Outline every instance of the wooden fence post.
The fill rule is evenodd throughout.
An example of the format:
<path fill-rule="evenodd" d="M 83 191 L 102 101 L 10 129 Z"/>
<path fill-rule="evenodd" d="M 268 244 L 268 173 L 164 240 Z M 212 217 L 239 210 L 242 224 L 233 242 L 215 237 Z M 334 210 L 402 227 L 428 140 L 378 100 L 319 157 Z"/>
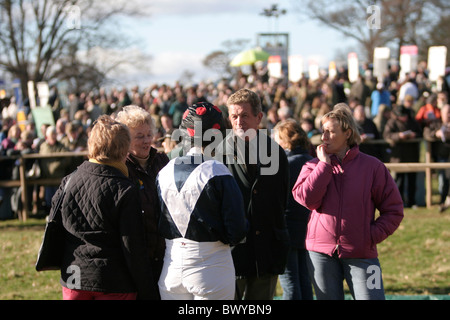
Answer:
<path fill-rule="evenodd" d="M 22 210 L 18 213 L 19 215 L 19 219 L 23 221 L 26 221 L 28 217 L 28 198 L 27 185 L 25 169 L 26 165 L 26 161 L 27 160 L 20 156 L 19 161 L 19 170 L 20 182 L 20 186 L 22 190 L 21 195 L 22 206 Z"/>

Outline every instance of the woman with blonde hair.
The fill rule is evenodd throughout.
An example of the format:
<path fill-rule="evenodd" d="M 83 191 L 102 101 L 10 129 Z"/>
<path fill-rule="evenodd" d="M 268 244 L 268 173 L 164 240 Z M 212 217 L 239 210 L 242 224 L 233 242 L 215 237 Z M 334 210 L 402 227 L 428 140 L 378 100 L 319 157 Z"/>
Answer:
<path fill-rule="evenodd" d="M 158 152 L 152 145 L 156 131 L 153 118 L 149 112 L 139 106 L 133 105 L 129 105 L 124 107 L 116 116 L 116 120 L 126 125 L 130 129 L 131 142 L 126 162 L 130 177 L 135 184 L 139 186 L 139 192 L 143 214 L 147 243 L 151 262 L 154 281 L 154 286 L 157 287 L 157 282 L 160 276 L 163 263 L 165 248 L 165 239 L 159 235 L 157 228 L 160 211 L 156 186 L 156 177 L 159 172 L 169 161 L 168 156 L 163 152 Z"/>
<path fill-rule="evenodd" d="M 73 174 L 64 178 L 52 201 L 52 211 L 60 197 L 63 196 L 61 208 L 62 222 L 66 232 L 63 258 L 61 268 L 61 283 L 63 287 L 63 300 L 80 300 L 153 299 L 157 298 L 157 290 L 152 284 L 152 275 L 146 246 L 138 190 L 128 177 L 128 170 L 125 163 L 130 143 L 130 134 L 128 128 L 105 114 L 98 118 L 93 127 L 88 142 L 88 161 L 83 162 Z"/>
<path fill-rule="evenodd" d="M 293 189 L 294 200 L 311 210 L 306 239 L 306 247 L 309 256 L 308 265 L 317 299 L 344 299 L 343 279 L 345 279 L 354 298 L 363 300 L 384 299 L 384 292 L 376 245 L 384 240 L 396 230 L 403 218 L 403 202 L 396 184 L 384 164 L 376 158 L 359 152 L 360 137 L 356 123 L 348 106 L 344 104 L 339 104 L 322 118 L 322 144 L 317 147 L 317 157 L 304 165 Z M 379 216 L 375 219 L 375 210 L 379 210 Z"/>

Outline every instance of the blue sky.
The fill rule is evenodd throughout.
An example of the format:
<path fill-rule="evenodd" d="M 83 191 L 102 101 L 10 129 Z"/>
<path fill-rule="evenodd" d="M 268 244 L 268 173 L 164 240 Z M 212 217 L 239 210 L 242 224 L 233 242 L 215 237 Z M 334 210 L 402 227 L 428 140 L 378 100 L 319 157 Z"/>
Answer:
<path fill-rule="evenodd" d="M 130 79 L 140 79 L 143 84 L 159 83 L 163 82 L 173 84 L 185 69 L 193 72 L 195 81 L 211 79 L 216 75 L 202 67 L 201 60 L 213 51 L 222 49 L 221 45 L 225 40 L 242 39 L 250 39 L 251 46 L 256 45 L 256 33 L 272 32 L 276 31 L 290 33 L 290 55 L 301 55 L 306 61 L 311 57 L 316 57 L 325 65 L 335 57 L 337 52 L 342 52 L 346 53 L 356 48 L 355 43 L 343 37 L 335 31 L 323 26 L 314 21 L 301 21 L 301 17 L 292 7 L 292 1 L 288 0 L 155 0 L 146 2 L 146 11 L 150 12 L 150 16 L 125 20 L 123 26 L 135 37 L 141 39 L 139 50 L 152 56 L 149 66 L 152 74 L 146 72 L 130 75 Z M 260 15 L 264 8 L 268 8 L 275 3 L 282 9 L 287 9 L 287 14 L 280 17 L 276 26 L 273 17 L 270 21 L 267 17 Z"/>

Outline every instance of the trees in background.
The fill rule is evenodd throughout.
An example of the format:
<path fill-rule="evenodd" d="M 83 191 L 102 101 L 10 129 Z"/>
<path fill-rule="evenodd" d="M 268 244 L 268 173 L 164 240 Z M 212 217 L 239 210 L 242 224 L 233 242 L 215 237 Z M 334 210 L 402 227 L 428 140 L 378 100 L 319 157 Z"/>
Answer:
<path fill-rule="evenodd" d="M 406 45 L 416 45 L 422 49 L 421 56 L 426 57 L 428 47 L 432 45 L 448 45 L 450 34 L 448 23 L 450 19 L 450 2 L 446 0 L 432 0 L 428 1 L 418 0 L 344 0 L 340 1 L 328 0 L 308 0 L 304 1 L 292 1 L 293 5 L 301 18 L 306 17 L 317 21 L 324 25 L 336 30 L 346 37 L 352 38 L 359 44 L 361 52 L 369 61 L 373 61 L 374 48 L 384 46 L 391 46 L 397 54 L 397 59 L 400 55 L 400 47 Z M 378 17 L 381 21 L 375 21 Z"/>
<path fill-rule="evenodd" d="M 14 77 L 20 79 L 23 94 L 27 96 L 27 83 L 30 79 L 34 82 L 56 80 L 67 80 L 76 90 L 84 86 L 97 86 L 104 81 L 109 70 L 125 60 L 124 56 L 116 57 L 106 65 L 104 59 L 89 59 L 98 48 L 105 50 L 123 47 L 130 44 L 121 33 L 117 22 L 114 18 L 120 16 L 136 15 L 141 11 L 138 6 L 133 4 L 133 0 L 108 0 L 104 1 L 86 0 L 0 0 L 0 66 Z"/>

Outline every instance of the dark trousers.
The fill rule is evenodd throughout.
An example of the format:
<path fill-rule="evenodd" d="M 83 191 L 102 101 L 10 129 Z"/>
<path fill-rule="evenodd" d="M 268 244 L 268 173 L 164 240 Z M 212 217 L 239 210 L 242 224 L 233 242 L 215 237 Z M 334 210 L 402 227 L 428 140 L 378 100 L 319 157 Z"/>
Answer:
<path fill-rule="evenodd" d="M 396 178 L 396 183 L 402 196 L 403 202 L 406 207 L 411 207 L 416 204 L 415 196 L 416 194 L 416 172 L 410 172 L 408 173 L 397 173 Z"/>
<path fill-rule="evenodd" d="M 265 276 L 258 277 L 254 276 L 236 280 L 236 285 L 235 300 L 273 300 L 275 294 L 278 277 L 278 275 L 263 275 Z"/>

